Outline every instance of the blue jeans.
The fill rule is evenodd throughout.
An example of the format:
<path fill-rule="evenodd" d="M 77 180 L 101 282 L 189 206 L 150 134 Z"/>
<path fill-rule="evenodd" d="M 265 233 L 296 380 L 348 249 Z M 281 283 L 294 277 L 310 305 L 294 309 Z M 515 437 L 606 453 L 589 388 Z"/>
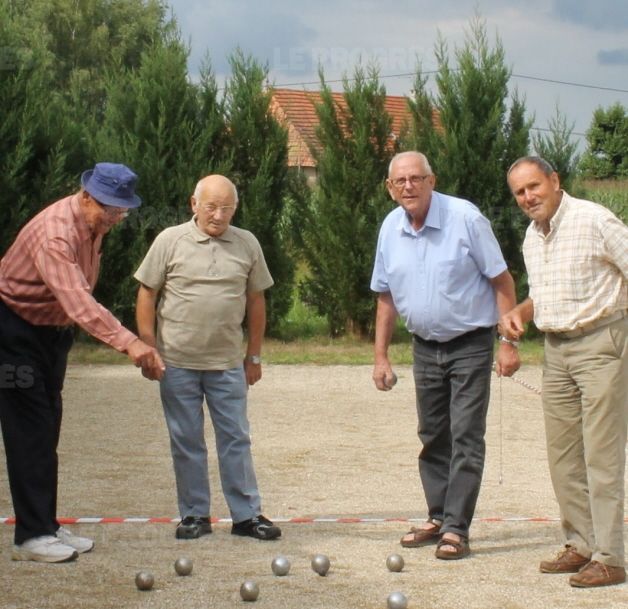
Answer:
<path fill-rule="evenodd" d="M 455 533 L 467 538 L 479 493 L 484 466 L 486 418 L 490 394 L 490 383 L 494 343 L 494 332 L 492 328 L 481 328 L 445 342 L 427 341 L 415 336 L 413 341 L 414 373 L 419 424 L 418 434 L 423 446 L 418 459 L 419 470 L 430 517 L 442 521 L 441 531 Z"/>
<path fill-rule="evenodd" d="M 185 369 L 168 366 L 160 384 L 161 399 L 169 433 L 177 488 L 178 504 L 181 518 L 188 516 L 210 516 L 210 492 L 208 474 L 207 449 L 205 441 L 203 401 L 205 398 L 214 428 L 221 484 L 233 521 L 238 522 L 252 518 L 261 513 L 261 503 L 253 464 L 247 414 L 247 385 L 242 367 L 221 371 L 208 371 Z"/>

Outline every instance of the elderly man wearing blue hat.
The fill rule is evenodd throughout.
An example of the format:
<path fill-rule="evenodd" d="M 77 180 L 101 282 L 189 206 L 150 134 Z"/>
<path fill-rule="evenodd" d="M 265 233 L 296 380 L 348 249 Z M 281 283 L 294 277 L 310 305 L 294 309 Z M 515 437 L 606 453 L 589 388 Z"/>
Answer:
<path fill-rule="evenodd" d="M 16 519 L 12 559 L 45 562 L 61 562 L 76 559 L 79 554 L 93 549 L 92 540 L 75 535 L 57 523 L 56 512 L 58 460 L 57 451 L 62 414 L 62 391 L 68 355 L 77 325 L 96 338 L 128 356 L 151 379 L 160 379 L 165 368 L 158 352 L 127 329 L 106 309 L 95 300 L 92 294 L 98 277 L 103 236 L 124 218 L 130 209 L 139 207 L 142 200 L 135 194 L 136 174 L 122 164 L 100 163 L 82 175 L 80 191 L 47 206 L 23 228 L 0 262 L 0 364 L 2 368 L 0 387 L 0 414 L 10 488 Z"/>

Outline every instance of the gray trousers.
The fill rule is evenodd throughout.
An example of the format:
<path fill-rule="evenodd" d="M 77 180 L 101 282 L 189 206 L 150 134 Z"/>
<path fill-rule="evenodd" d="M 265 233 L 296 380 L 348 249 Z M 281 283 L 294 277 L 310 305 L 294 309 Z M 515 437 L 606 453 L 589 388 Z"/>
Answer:
<path fill-rule="evenodd" d="M 238 522 L 252 518 L 261 513 L 261 502 L 252 460 L 250 435 L 246 410 L 247 386 L 242 367 L 221 371 L 205 371 L 168 367 L 160 383 L 161 398 L 169 434 L 175 475 L 180 516 L 210 516 L 210 490 L 209 486 L 207 450 L 205 439 L 203 401 L 206 401 L 215 432 L 217 455 L 222 489 L 233 521 Z"/>
<path fill-rule="evenodd" d="M 427 341 L 415 336 L 413 341 L 414 373 L 419 424 L 418 434 L 423 446 L 418 459 L 419 470 L 430 517 L 443 522 L 441 530 L 467 537 L 478 497 L 484 468 L 486 419 L 490 393 L 490 380 L 493 360 L 494 328 L 479 328 L 447 342 Z"/>

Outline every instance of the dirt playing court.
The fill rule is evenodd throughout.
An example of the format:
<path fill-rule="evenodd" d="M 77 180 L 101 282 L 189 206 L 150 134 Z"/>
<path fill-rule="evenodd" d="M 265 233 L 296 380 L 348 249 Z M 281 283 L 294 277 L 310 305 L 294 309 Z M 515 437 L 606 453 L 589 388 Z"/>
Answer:
<path fill-rule="evenodd" d="M 0 522 L 0 609 L 216 608 L 251 607 L 258 609 L 384 609 L 389 593 L 401 590 L 408 598 L 408 609 L 616 609 L 628 607 L 628 585 L 595 590 L 571 589 L 564 575 L 540 575 L 537 563 L 560 549 L 558 516 L 546 465 L 540 396 L 532 389 L 540 387 L 540 367 L 524 367 L 516 376 L 522 383 L 494 378 L 487 434 L 487 465 L 471 537 L 472 557 L 450 563 L 433 558 L 433 548 L 402 549 L 397 540 L 413 523 L 406 520 L 425 518 L 425 507 L 417 471 L 418 438 L 411 368 L 397 368 L 399 382 L 393 391 L 382 393 L 373 388 L 370 366 L 265 366 L 263 380 L 251 389 L 249 409 L 256 467 L 266 515 L 281 524 L 284 536 L 273 543 L 232 536 L 217 476 L 211 426 L 207 425 L 213 492 L 214 533 L 196 541 L 175 540 L 173 522 L 132 522 L 131 518 L 178 518 L 168 440 L 156 383 L 147 382 L 133 366 L 72 366 L 65 387 L 65 410 L 60 449 L 59 517 L 96 519 L 90 523 L 71 525 L 77 532 L 95 538 L 96 548 L 73 563 L 54 565 L 14 562 L 9 558 L 14 526 Z M 13 516 L 3 452 L 0 467 L 0 517 Z M 243 580 L 254 579 L 262 590 L 256 603 L 245 603 L 238 595 Z M 309 566 L 312 554 L 328 554 L 332 566 L 326 578 L 316 575 Z M 156 578 L 153 591 L 139 592 L 133 583 L 136 571 L 151 570 Z M 279 553 L 288 557 L 292 565 L 288 577 L 274 577 L 269 564 Z M 194 559 L 194 571 L 188 578 L 175 575 L 172 562 L 182 555 Z M 402 553 L 406 566 L 401 573 L 389 573 L 384 562 L 392 552 Z M 105 524 L 101 518 L 123 519 Z"/>

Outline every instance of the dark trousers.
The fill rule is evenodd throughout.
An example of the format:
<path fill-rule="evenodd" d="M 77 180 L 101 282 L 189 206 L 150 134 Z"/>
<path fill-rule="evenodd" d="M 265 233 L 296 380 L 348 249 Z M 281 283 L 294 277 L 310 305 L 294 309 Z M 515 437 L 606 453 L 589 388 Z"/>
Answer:
<path fill-rule="evenodd" d="M 452 532 L 467 537 L 477 501 L 484 467 L 486 418 L 490 394 L 490 383 L 494 343 L 494 329 L 480 328 L 444 343 L 423 340 L 415 335 L 413 343 L 414 373 L 419 424 L 418 434 L 423 446 L 418 459 L 419 470 L 430 517 L 442 521 L 442 532 Z"/>
<path fill-rule="evenodd" d="M 59 526 L 56 519 L 58 467 L 57 451 L 62 415 L 62 402 L 61 393 L 66 370 L 67 356 L 73 341 L 74 333 L 71 327 L 34 326 L 17 315 L 0 299 L 0 418 L 10 487 L 16 519 L 15 543 L 20 544 L 33 537 L 55 534 Z"/>

